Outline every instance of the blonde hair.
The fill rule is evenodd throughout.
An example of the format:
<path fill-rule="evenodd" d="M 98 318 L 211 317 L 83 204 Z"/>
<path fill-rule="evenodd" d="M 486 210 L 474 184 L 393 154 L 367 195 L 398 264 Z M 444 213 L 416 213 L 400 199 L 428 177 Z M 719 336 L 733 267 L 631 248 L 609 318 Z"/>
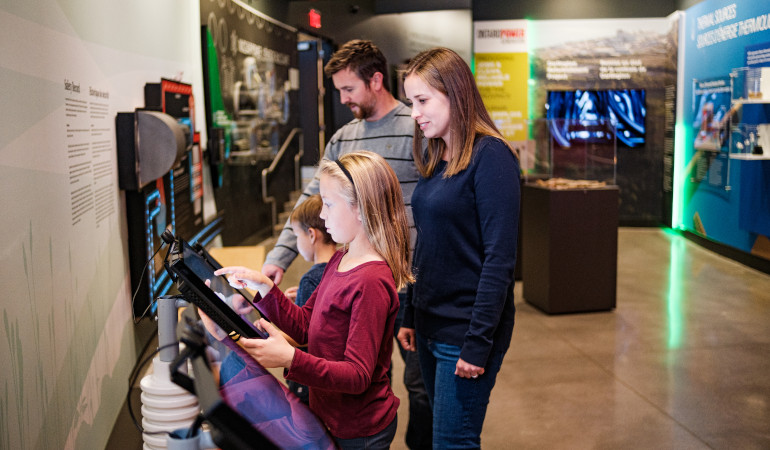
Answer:
<path fill-rule="evenodd" d="M 422 134 L 417 123 L 415 125 L 413 155 L 417 169 L 424 178 L 432 175 L 446 149 L 450 158 L 443 178 L 448 178 L 464 170 L 469 166 L 476 137 L 488 135 L 499 138 L 518 157 L 515 150 L 502 135 L 493 122 L 484 105 L 470 69 L 463 59 L 455 52 L 446 48 L 434 48 L 422 52 L 412 58 L 403 73 L 403 78 L 413 75 L 417 76 L 425 83 L 448 97 L 451 115 L 449 127 L 451 138 L 451 148 L 446 148 L 446 144 L 441 138 L 429 138 L 427 153 L 423 152 Z"/>
<path fill-rule="evenodd" d="M 414 280 L 408 260 L 409 248 L 409 231 L 400 184 L 392 168 L 380 155 L 369 151 L 359 151 L 341 156 L 337 161 L 323 160 L 320 169 L 320 174 L 329 176 L 337 180 L 342 188 L 341 195 L 351 207 L 358 206 L 367 238 L 374 248 L 385 260 L 391 270 L 398 290 Z"/>

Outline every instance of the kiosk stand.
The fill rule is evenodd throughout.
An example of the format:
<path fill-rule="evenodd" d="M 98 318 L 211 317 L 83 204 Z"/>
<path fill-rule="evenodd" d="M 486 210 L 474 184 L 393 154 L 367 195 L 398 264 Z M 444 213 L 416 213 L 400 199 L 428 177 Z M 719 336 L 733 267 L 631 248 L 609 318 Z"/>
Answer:
<path fill-rule="evenodd" d="M 173 382 L 170 376 L 172 363 L 179 353 L 177 342 L 176 331 L 178 320 L 178 309 L 189 304 L 177 296 L 163 296 L 158 298 L 158 335 L 160 352 L 153 360 L 153 371 L 141 379 L 142 427 L 146 432 L 173 432 L 174 430 L 190 428 L 200 411 L 197 398 Z M 150 450 L 170 448 L 165 435 L 144 433 L 143 437 L 145 450 Z"/>

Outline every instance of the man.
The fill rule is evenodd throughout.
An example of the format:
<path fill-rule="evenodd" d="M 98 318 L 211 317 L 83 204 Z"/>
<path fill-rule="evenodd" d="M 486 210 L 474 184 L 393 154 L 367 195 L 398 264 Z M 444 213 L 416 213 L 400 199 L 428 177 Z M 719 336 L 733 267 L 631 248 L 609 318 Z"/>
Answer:
<path fill-rule="evenodd" d="M 389 89 L 387 73 L 387 62 L 383 54 L 370 40 L 352 40 L 343 45 L 332 57 L 324 68 L 326 75 L 331 77 L 335 88 L 339 90 L 341 102 L 351 109 L 355 119 L 343 126 L 334 134 L 325 148 L 323 159 L 335 160 L 344 154 L 359 150 L 373 151 L 383 156 L 393 169 L 401 184 L 412 239 L 410 249 L 414 246 L 415 232 L 410 203 L 412 193 L 419 177 L 413 161 L 412 150 L 415 123 L 411 118 L 411 109 L 394 98 Z M 409 392 L 410 402 L 410 417 L 406 438 L 407 444 L 411 449 L 432 448 L 432 413 L 422 381 L 416 356 L 413 352 L 402 352 L 405 362 L 404 382 Z M 262 269 L 263 273 L 279 284 L 287 268 L 298 254 L 295 236 L 290 225 L 286 224 L 273 249 L 268 254 Z M 319 192 L 319 180 L 316 176 L 307 186 L 297 204 Z M 401 325 L 400 315 L 396 322 L 396 328 Z"/>
<path fill-rule="evenodd" d="M 334 160 L 347 153 L 358 150 L 369 150 L 382 155 L 394 170 L 401 184 L 411 232 L 414 237 L 414 229 L 410 205 L 411 195 L 419 176 L 412 159 L 412 146 L 414 123 L 410 116 L 412 110 L 393 97 L 388 88 L 387 65 L 385 58 L 376 46 L 369 41 L 353 40 L 343 45 L 331 58 L 324 70 L 340 93 L 340 101 L 351 109 L 355 119 L 340 128 L 332 137 L 326 147 L 323 158 Z M 288 223 L 280 235 L 274 248 L 267 256 L 262 271 L 279 285 L 285 271 L 297 255 L 296 238 Z M 316 176 L 306 188 L 297 204 L 319 191 Z"/>

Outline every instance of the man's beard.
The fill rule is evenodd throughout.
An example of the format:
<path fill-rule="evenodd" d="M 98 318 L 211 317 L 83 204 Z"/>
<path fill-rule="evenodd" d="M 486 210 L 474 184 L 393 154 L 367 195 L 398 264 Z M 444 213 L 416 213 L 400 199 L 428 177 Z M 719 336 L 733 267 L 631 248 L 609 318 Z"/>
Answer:
<path fill-rule="evenodd" d="M 370 117 L 374 114 L 374 102 L 368 102 L 364 104 L 360 103 L 348 103 L 347 105 L 350 109 L 356 119 L 365 120 Z M 353 110 L 352 106 L 356 106 L 358 110 Z"/>

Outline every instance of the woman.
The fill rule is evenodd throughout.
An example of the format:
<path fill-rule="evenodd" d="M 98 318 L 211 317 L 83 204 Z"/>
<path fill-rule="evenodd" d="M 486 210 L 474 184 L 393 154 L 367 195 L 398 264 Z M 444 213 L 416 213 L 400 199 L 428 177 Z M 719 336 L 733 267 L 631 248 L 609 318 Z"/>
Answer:
<path fill-rule="evenodd" d="M 434 413 L 433 448 L 477 448 L 490 395 L 505 353 L 509 346 L 514 324 L 513 291 L 519 216 L 520 185 L 518 160 L 515 152 L 496 128 L 484 106 L 469 67 L 454 51 L 444 48 L 435 48 L 421 53 L 411 60 L 405 72 L 404 91 L 412 103 L 412 117 L 416 122 L 413 156 L 421 177 L 412 196 L 412 207 L 418 235 L 413 261 L 416 280 L 398 338 L 404 348 L 417 352 Z M 418 128 L 428 140 L 428 149 L 424 152 Z"/>

